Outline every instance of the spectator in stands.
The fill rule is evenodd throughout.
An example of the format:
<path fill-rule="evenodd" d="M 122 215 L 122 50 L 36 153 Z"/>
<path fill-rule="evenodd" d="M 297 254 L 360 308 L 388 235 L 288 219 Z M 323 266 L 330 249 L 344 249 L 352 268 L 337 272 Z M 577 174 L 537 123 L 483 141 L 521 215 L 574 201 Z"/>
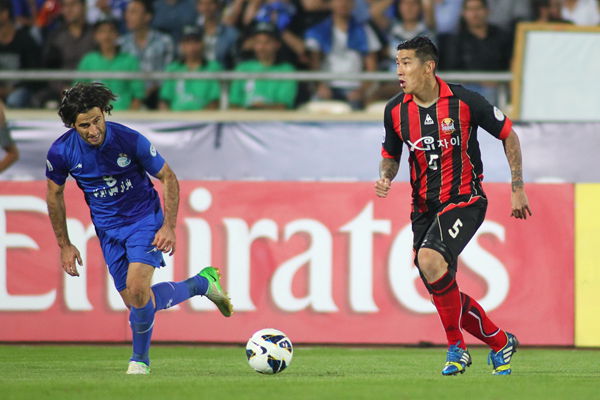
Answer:
<path fill-rule="evenodd" d="M 462 0 L 423 0 L 424 11 L 425 19 L 427 26 L 432 27 L 435 32 L 439 35 L 444 35 L 453 34 L 458 31 L 462 8 Z"/>
<path fill-rule="evenodd" d="M 530 21 L 532 18 L 531 4 L 530 0 L 487 0 L 489 11 L 488 22 L 500 28 L 514 36 L 515 24 L 521 21 Z"/>
<path fill-rule="evenodd" d="M 510 34 L 495 26 L 488 23 L 489 10 L 485 0 L 464 0 L 461 27 L 458 33 L 450 37 L 441 56 L 441 64 L 446 70 L 469 71 L 505 71 L 509 69 L 512 52 L 512 44 Z M 479 93 L 493 104 L 497 103 L 497 86 L 491 83 L 475 84 L 464 86 Z"/>
<path fill-rule="evenodd" d="M 225 69 L 232 69 L 235 63 L 236 57 L 236 45 L 239 35 L 238 30 L 231 26 L 227 25 L 222 22 L 222 7 L 219 0 L 197 0 L 198 24 L 203 30 L 203 39 L 204 57 L 209 61 L 218 61 Z"/>
<path fill-rule="evenodd" d="M 435 42 L 436 38 L 434 34 L 425 23 L 422 0 L 382 0 L 373 4 L 371 11 L 372 20 L 380 31 L 384 33 L 386 44 L 379 65 L 380 69 L 396 72 L 396 63 L 397 47 L 400 43 L 418 36 L 426 36 Z M 388 82 L 379 84 L 378 88 L 367 101 L 367 103 L 386 100 L 398 93 L 400 89 L 397 82 Z"/>
<path fill-rule="evenodd" d="M 145 72 L 164 71 L 167 65 L 173 61 L 175 54 L 175 46 L 170 36 L 157 31 L 151 28 L 151 23 L 153 15 L 153 5 L 146 0 L 130 0 L 125 13 L 125 21 L 129 33 L 122 36 L 119 40 L 120 50 L 135 57 L 139 61 L 140 70 Z M 161 81 L 145 81 L 146 93 L 143 102 L 148 109 L 156 109 L 158 105 L 158 93 Z"/>
<path fill-rule="evenodd" d="M 99 21 L 109 19 L 117 21 L 120 29 L 123 28 L 123 21 L 126 7 L 129 0 L 87 0 L 87 23 L 94 24 Z"/>
<path fill-rule="evenodd" d="M 44 68 L 49 69 L 75 70 L 85 54 L 93 50 L 95 45 L 92 28 L 85 20 L 85 0 L 62 0 L 61 7 L 61 18 L 56 28 L 51 31 L 42 51 L 42 64 Z M 55 108 L 62 95 L 62 91 L 70 86 L 71 82 L 65 81 L 50 81 L 48 85 L 35 94 L 33 102 L 34 107 L 46 107 Z"/>
<path fill-rule="evenodd" d="M 371 9 L 372 18 L 377 27 L 384 33 L 387 41 L 386 51 L 385 70 L 396 71 L 396 65 L 395 61 L 397 52 L 396 48 L 400 43 L 418 36 L 426 36 L 435 42 L 435 36 L 433 32 L 425 23 L 424 17 L 422 0 L 384 0 L 374 3 Z M 393 84 L 397 88 L 397 83 Z"/>
<path fill-rule="evenodd" d="M 600 24 L 600 14 L 598 0 L 563 0 L 563 3 L 561 12 L 562 18 L 571 22 L 577 25 L 588 26 Z"/>
<path fill-rule="evenodd" d="M 234 81 L 231 86 L 229 99 L 232 106 L 250 109 L 280 109 L 293 108 L 297 93 L 297 82 L 293 80 L 281 80 L 255 79 Z M 237 65 L 234 71 L 243 72 L 294 72 L 295 68 L 291 63 L 278 61 L 278 52 L 281 46 L 280 33 L 274 25 L 267 22 L 257 24 L 253 33 L 253 45 L 255 60 L 244 61 Z"/>
<path fill-rule="evenodd" d="M 5 115 L 4 108 L 5 110 L 4 104 L 0 99 L 0 146 L 4 151 L 4 157 L 0 159 L 0 174 L 7 169 L 19 159 L 19 153 L 18 149 L 11 136 L 9 127 L 8 127 Z"/>
<path fill-rule="evenodd" d="M 357 73 L 365 71 L 375 71 L 377 67 L 377 53 L 381 48 L 381 44 L 372 28 L 368 25 L 358 23 L 352 18 L 353 0 L 331 0 L 332 15 L 306 31 L 305 36 L 307 49 L 311 52 L 311 69 L 339 73 Z M 316 92 L 316 99 L 325 100 L 333 99 L 346 101 L 355 109 L 362 108 L 373 84 L 351 81 L 319 82 Z"/>
<path fill-rule="evenodd" d="M 118 36 L 118 22 L 114 20 L 104 20 L 97 22 L 94 26 L 94 38 L 98 46 L 98 51 L 93 51 L 85 55 L 78 66 L 78 70 L 83 71 L 127 71 L 136 72 L 140 71 L 138 61 L 135 57 L 125 53 L 120 52 L 117 44 Z M 139 80 L 121 80 L 101 79 L 100 81 L 110 88 L 113 93 L 117 94 L 117 99 L 113 104 L 115 110 L 140 109 L 142 99 L 145 97 L 145 89 L 143 81 Z"/>
<path fill-rule="evenodd" d="M 280 51 L 280 56 L 301 68 L 307 68 L 309 62 L 303 37 L 304 29 L 300 22 L 300 17 L 298 13 L 300 4 L 291 0 L 249 0 L 243 15 L 243 25 L 246 32 L 251 32 L 256 24 L 263 22 L 271 23 L 276 26 L 280 33 L 282 42 L 282 47 Z M 248 50 L 252 53 L 253 45 L 251 40 L 246 40 L 242 46 L 242 50 Z"/>
<path fill-rule="evenodd" d="M 41 34 L 45 33 L 45 30 L 53 26 L 54 22 L 61 16 L 61 0 L 37 0 L 38 7 L 34 15 L 35 15 L 34 24 L 37 30 L 41 32 Z"/>
<path fill-rule="evenodd" d="M 12 9 L 12 4 L 10 0 L 0 0 L 0 69 L 14 71 L 39 68 L 40 64 L 40 51 L 37 43 L 30 34 L 28 27 L 17 28 L 14 23 L 14 17 Z M 0 82 L 0 99 L 4 99 L 8 107 L 18 108 L 29 107 L 31 96 L 37 85 L 30 82 L 6 81 Z"/>
<path fill-rule="evenodd" d="M 154 6 L 155 10 L 155 14 L 152 24 L 153 28 L 157 29 L 165 33 L 170 34 L 176 43 L 180 40 L 183 27 L 193 25 L 197 19 L 195 0 L 155 0 Z"/>
<path fill-rule="evenodd" d="M 561 10 L 562 4 L 561 0 L 533 0 L 532 9 L 534 18 L 534 22 L 545 23 L 569 23 L 571 22 L 566 20 L 561 17 Z"/>
<path fill-rule="evenodd" d="M 166 110 L 183 111 L 190 110 L 213 109 L 217 107 L 220 96 L 220 86 L 216 80 L 203 80 L 180 79 L 164 81 L 160 91 L 160 110 Z M 179 45 L 180 49 L 181 59 L 170 64 L 167 68 L 167 72 L 217 72 L 222 70 L 221 66 L 216 60 L 208 61 L 204 56 L 202 30 L 197 26 L 184 27 L 183 35 Z"/>
<path fill-rule="evenodd" d="M 12 4 L 14 16 L 15 25 L 18 27 L 25 26 L 32 26 L 34 25 L 38 10 L 42 7 L 45 0 L 12 0 Z"/>

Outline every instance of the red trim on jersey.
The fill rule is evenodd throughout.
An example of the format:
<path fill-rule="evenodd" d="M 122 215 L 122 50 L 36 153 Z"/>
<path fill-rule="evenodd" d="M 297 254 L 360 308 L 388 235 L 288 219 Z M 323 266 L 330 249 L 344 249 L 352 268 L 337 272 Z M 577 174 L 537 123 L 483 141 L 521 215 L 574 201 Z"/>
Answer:
<path fill-rule="evenodd" d="M 461 126 L 461 155 L 462 171 L 459 191 L 459 195 L 471 194 L 471 184 L 474 177 L 474 167 L 470 158 L 468 147 L 471 134 L 471 115 L 469 106 L 464 102 L 459 100 L 459 119 Z"/>
<path fill-rule="evenodd" d="M 441 143 L 445 145 L 442 149 L 440 164 L 441 172 L 440 194 L 439 199 L 441 203 L 447 202 L 450 198 L 450 192 L 452 187 L 453 173 L 453 146 L 451 143 L 452 134 L 444 134 L 443 129 L 438 129 L 439 138 Z M 450 114 L 449 105 L 449 101 L 447 97 L 439 99 L 436 105 L 436 114 L 439 121 L 447 118 Z"/>
<path fill-rule="evenodd" d="M 468 201 L 464 202 L 456 203 L 452 203 L 443 208 L 437 215 L 441 215 L 447 212 L 457 208 L 463 208 L 469 206 L 473 204 L 480 199 L 481 199 L 481 196 L 472 196 Z"/>
<path fill-rule="evenodd" d="M 507 138 L 511 132 L 512 126 L 513 125 L 511 120 L 507 117 L 506 116 L 506 120 L 502 129 L 499 135 L 499 139 L 503 140 Z"/>
<path fill-rule="evenodd" d="M 453 93 L 447 83 L 437 76 L 436 75 L 436 80 L 440 87 L 440 92 L 439 96 L 440 98 L 449 97 L 453 96 Z"/>
<path fill-rule="evenodd" d="M 383 146 L 382 147 L 381 151 L 381 155 L 383 158 L 390 159 L 395 159 L 395 157 L 391 155 L 387 152 Z"/>
<path fill-rule="evenodd" d="M 418 198 L 416 206 L 418 210 L 423 211 L 427 209 L 426 205 L 427 189 L 427 173 L 428 165 L 425 153 L 424 151 L 416 150 L 414 152 L 421 171 L 421 176 L 415 178 L 420 180 L 420 190 L 417 196 Z M 410 141 L 414 144 L 422 137 L 420 116 L 419 107 L 415 102 L 408 103 L 409 129 Z"/>
<path fill-rule="evenodd" d="M 448 84 L 436 75 L 435 78 L 440 88 L 439 93 L 439 97 L 442 98 L 454 96 L 452 91 L 449 87 Z M 403 103 L 406 103 L 413 100 L 413 95 L 411 94 L 405 94 L 403 99 Z"/>

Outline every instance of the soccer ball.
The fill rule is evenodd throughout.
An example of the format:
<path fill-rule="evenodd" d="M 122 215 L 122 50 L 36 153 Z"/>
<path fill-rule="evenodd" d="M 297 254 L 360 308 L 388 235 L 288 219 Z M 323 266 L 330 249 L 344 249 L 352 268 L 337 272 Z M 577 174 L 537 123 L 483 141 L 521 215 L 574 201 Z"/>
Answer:
<path fill-rule="evenodd" d="M 275 374 L 280 372 L 290 365 L 293 355 L 293 349 L 291 341 L 283 332 L 270 328 L 256 331 L 248 341 L 246 347 L 246 353 L 249 365 L 255 370 L 260 373 L 267 374 Z"/>

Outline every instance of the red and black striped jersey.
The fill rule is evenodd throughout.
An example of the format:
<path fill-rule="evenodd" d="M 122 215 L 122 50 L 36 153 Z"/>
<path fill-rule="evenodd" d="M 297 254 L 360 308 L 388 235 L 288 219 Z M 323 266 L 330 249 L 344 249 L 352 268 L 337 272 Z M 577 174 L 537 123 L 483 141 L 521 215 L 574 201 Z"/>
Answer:
<path fill-rule="evenodd" d="M 436 103 L 427 108 L 417 105 L 411 94 L 400 93 L 387 103 L 384 116 L 385 139 L 382 145 L 382 156 L 399 161 L 402 151 L 402 145 L 406 144 L 409 151 L 410 179 L 413 192 L 413 210 L 423 212 L 436 209 L 450 202 L 459 202 L 474 196 L 484 196 L 481 184 L 483 177 L 483 168 L 477 135 L 477 130 L 479 126 L 497 138 L 504 139 L 509 136 L 512 126 L 512 121 L 480 95 L 459 85 L 446 83 L 436 76 L 440 89 L 440 96 Z"/>

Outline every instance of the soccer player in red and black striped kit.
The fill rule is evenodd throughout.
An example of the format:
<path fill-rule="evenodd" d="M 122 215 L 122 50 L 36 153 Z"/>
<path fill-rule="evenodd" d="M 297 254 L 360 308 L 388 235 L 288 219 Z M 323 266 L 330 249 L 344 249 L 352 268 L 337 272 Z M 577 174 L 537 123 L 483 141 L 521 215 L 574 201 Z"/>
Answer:
<path fill-rule="evenodd" d="M 449 348 L 442 375 L 455 375 L 463 372 L 472 362 L 461 330 L 467 331 L 491 347 L 490 357 L 495 375 L 507 375 L 511 373 L 510 361 L 518 346 L 516 336 L 497 327 L 474 299 L 460 291 L 455 279 L 458 257 L 484 220 L 488 201 L 482 187 L 482 164 L 477 137 L 478 125 L 502 141 L 512 174 L 512 217 L 525 220 L 531 213 L 524 189 L 520 144 L 511 122 L 499 109 L 491 105 L 481 96 L 458 85 L 446 83 L 435 75 L 438 58 L 436 46 L 426 37 L 417 37 L 397 45 L 397 73 L 402 91 L 387 103 L 384 117 L 385 135 L 380 166 L 380 178 L 374 186 L 378 197 L 386 197 L 398 170 L 403 144 L 407 145 L 410 169 L 410 180 L 413 191 L 411 220 L 414 237 L 415 263 L 435 305 L 446 333 Z"/>

